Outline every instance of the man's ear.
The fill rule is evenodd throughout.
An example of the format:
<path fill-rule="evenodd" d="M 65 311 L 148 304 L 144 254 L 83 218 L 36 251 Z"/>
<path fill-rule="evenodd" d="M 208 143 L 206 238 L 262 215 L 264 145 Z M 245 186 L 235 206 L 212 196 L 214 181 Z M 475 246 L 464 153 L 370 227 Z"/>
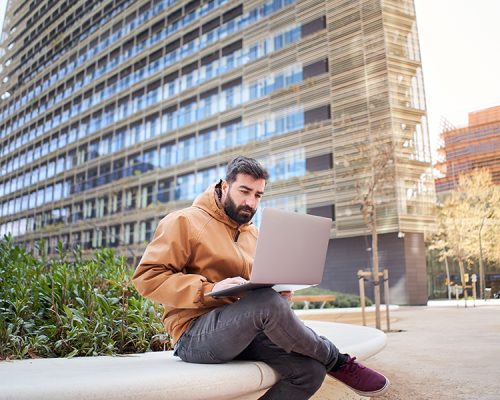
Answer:
<path fill-rule="evenodd" d="M 221 184 L 221 191 L 224 197 L 226 195 L 229 189 L 229 185 L 226 180 L 223 180 Z"/>
<path fill-rule="evenodd" d="M 229 192 L 230 186 L 227 182 L 228 181 L 223 180 L 220 187 L 220 198 L 219 200 L 224 204 L 226 200 L 226 198 Z"/>

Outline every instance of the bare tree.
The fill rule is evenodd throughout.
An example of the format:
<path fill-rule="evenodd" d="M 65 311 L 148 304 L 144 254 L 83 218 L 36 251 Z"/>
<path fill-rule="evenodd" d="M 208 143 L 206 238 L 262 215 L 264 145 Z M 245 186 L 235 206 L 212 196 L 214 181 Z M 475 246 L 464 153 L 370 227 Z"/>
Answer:
<path fill-rule="evenodd" d="M 472 210 L 469 203 L 468 204 L 458 191 L 453 191 L 451 195 L 445 202 L 441 208 L 438 217 L 440 221 L 440 225 L 444 227 L 446 245 L 449 254 L 455 257 L 459 265 L 461 285 L 464 289 L 464 298 L 467 298 L 466 282 L 465 275 L 465 269 L 471 260 L 471 256 L 467 249 L 469 244 L 469 240 L 472 236 L 473 227 L 471 223 L 471 217 Z"/>
<path fill-rule="evenodd" d="M 449 266 L 448 261 L 448 257 L 453 255 L 448 246 L 448 241 L 446 233 L 448 229 L 444 225 L 443 218 L 440 218 L 441 210 L 443 205 L 438 205 L 437 208 L 438 217 L 437 220 L 437 230 L 430 235 L 429 240 L 429 250 L 433 250 L 437 251 L 440 261 L 444 261 L 445 265 L 446 274 L 447 290 L 448 299 L 451 300 L 451 283 Z"/>
<path fill-rule="evenodd" d="M 388 183 L 394 183 L 394 156 L 395 146 L 394 142 L 385 142 L 385 143 L 365 145 L 359 147 L 360 154 L 369 160 L 368 174 L 362 179 L 358 179 L 357 186 L 360 204 L 360 209 L 363 220 L 366 225 L 370 230 L 372 241 L 372 273 L 374 285 L 374 296 L 375 306 L 376 328 L 381 330 L 380 305 L 380 289 L 378 245 L 377 207 L 381 202 L 381 198 Z"/>
<path fill-rule="evenodd" d="M 494 184 L 492 178 L 491 173 L 486 169 L 476 169 L 469 174 L 460 176 L 458 185 L 455 191 L 455 197 L 468 204 L 469 215 L 465 216 L 469 222 L 469 227 L 468 232 L 471 234 L 465 244 L 467 253 L 479 260 L 479 272 L 480 294 L 481 298 L 484 298 L 485 279 L 484 259 L 490 259 L 491 249 L 495 244 L 500 233 L 496 216 L 500 214 L 500 187 Z"/>

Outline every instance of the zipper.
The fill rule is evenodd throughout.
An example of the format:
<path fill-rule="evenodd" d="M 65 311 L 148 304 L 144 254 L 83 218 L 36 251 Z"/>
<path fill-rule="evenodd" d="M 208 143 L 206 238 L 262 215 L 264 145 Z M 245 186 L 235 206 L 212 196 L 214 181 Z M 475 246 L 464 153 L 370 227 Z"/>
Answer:
<path fill-rule="evenodd" d="M 240 234 L 241 232 L 239 228 L 240 227 L 238 227 L 233 238 L 234 243 L 242 261 L 242 269 L 240 275 L 241 276 L 243 277 L 245 273 L 246 267 L 246 262 L 243 254 L 240 247 L 237 242 Z"/>

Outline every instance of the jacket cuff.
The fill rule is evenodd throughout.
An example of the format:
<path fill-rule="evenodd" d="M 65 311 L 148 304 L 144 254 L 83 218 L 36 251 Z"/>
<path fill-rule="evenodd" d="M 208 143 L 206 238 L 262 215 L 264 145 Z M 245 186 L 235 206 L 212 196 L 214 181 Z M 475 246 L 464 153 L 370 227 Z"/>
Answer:
<path fill-rule="evenodd" d="M 211 296 L 206 296 L 205 294 L 210 292 L 214 290 L 213 289 L 215 285 L 215 283 L 207 282 L 202 282 L 201 299 L 201 301 L 203 305 L 208 307 L 213 306 L 219 306 L 222 304 L 228 303 L 222 299 Z"/>
<path fill-rule="evenodd" d="M 210 293 L 213 289 L 215 285 L 215 283 L 209 282 L 202 282 L 201 287 L 201 300 L 202 304 L 206 306 L 210 306 L 212 304 L 210 303 L 218 304 L 220 303 L 214 297 L 210 296 L 206 296 L 205 293 Z"/>

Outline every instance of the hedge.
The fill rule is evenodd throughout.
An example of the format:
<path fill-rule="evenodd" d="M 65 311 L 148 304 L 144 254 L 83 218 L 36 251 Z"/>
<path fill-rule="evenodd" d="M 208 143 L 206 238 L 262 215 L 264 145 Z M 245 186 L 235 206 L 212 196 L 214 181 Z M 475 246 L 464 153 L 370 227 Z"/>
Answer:
<path fill-rule="evenodd" d="M 124 258 L 116 256 L 111 249 L 103 249 L 95 252 L 91 259 L 84 260 L 77 249 L 68 255 L 59 244 L 57 257 L 49 258 L 44 254 L 37 258 L 27 250 L 13 244 L 12 239 L 7 236 L 0 240 L 0 359 L 17 359 L 43 357 L 65 357 L 125 354 L 159 350 L 164 347 L 163 327 L 161 323 L 161 307 L 139 295 L 131 283 L 132 270 L 127 266 Z"/>
<path fill-rule="evenodd" d="M 309 287 L 311 288 L 302 289 L 295 292 L 296 295 L 336 295 L 336 301 L 330 301 L 326 302 L 324 308 L 337 308 L 360 307 L 361 305 L 360 297 L 358 295 L 339 292 L 317 287 Z M 319 308 L 323 302 L 311 302 L 308 307 L 310 309 Z M 301 309 L 305 306 L 301 303 L 295 303 L 293 306 L 294 309 Z M 372 301 L 368 298 L 365 298 L 365 305 L 368 306 L 372 305 Z"/>

